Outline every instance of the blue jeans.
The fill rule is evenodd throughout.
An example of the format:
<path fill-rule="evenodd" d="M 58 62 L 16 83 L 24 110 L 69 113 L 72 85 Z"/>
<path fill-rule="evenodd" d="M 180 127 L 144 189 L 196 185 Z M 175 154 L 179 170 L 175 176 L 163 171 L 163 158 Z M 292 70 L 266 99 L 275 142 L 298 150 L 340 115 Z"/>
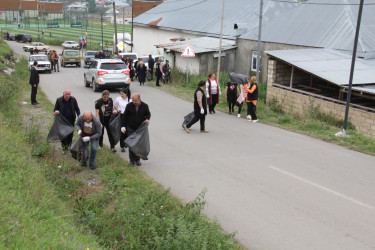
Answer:
<path fill-rule="evenodd" d="M 89 165 L 94 165 L 95 163 L 96 155 L 99 142 L 99 139 L 92 139 L 91 142 L 91 147 L 89 161 Z M 88 147 L 89 142 L 85 142 Z"/>

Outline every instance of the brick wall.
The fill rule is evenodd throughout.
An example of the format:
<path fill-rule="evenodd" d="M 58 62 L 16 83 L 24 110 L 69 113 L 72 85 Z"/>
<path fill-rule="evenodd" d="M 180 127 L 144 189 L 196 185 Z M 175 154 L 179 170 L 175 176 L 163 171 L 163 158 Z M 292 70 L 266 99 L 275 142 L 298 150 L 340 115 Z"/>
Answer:
<path fill-rule="evenodd" d="M 268 100 L 274 98 L 280 103 L 284 112 L 302 114 L 312 105 L 319 107 L 321 111 L 333 115 L 339 119 L 344 119 L 345 115 L 345 105 L 341 103 L 321 99 L 308 95 L 273 86 L 273 84 L 281 84 L 284 80 L 283 71 L 289 66 L 279 63 L 275 60 L 268 60 L 267 97 Z M 367 136 L 375 138 L 375 113 L 351 107 L 349 111 L 349 120 L 356 128 L 356 130 Z M 278 70 L 282 70 L 279 73 Z"/>

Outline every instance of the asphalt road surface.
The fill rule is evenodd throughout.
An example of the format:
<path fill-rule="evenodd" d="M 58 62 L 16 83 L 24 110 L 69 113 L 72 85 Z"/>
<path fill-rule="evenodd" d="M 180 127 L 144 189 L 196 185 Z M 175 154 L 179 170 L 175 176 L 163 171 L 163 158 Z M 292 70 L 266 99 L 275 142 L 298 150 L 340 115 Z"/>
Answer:
<path fill-rule="evenodd" d="M 205 211 L 209 217 L 217 219 L 227 233 L 236 232 L 236 237 L 241 244 L 251 249 L 375 249 L 375 157 L 356 152 L 302 135 L 259 123 L 255 124 L 221 112 L 206 117 L 206 129 L 211 132 L 207 134 L 199 134 L 199 123 L 194 125 L 188 135 L 181 127 L 183 116 L 192 111 L 193 104 L 175 97 L 154 88 L 139 86 L 139 82 L 133 82 L 131 88 L 132 92 L 140 92 L 142 100 L 149 105 L 152 115 L 149 126 L 151 145 L 151 151 L 148 161 L 143 161 L 140 169 L 184 200 L 191 201 L 206 187 L 208 191 L 206 195 L 207 205 Z M 63 68 L 60 73 L 41 74 L 41 88 L 53 103 L 60 96 L 65 88 L 71 88 L 73 96 L 77 98 L 81 111 L 88 110 L 94 111 L 94 101 L 100 97 L 100 93 L 95 93 L 83 84 L 83 68 Z M 22 44 L 11 42 L 9 43 L 16 52 L 26 55 L 21 49 Z M 113 99 L 120 94 L 112 90 L 111 95 Z M 119 153 L 124 159 L 128 160 L 128 153 Z"/>

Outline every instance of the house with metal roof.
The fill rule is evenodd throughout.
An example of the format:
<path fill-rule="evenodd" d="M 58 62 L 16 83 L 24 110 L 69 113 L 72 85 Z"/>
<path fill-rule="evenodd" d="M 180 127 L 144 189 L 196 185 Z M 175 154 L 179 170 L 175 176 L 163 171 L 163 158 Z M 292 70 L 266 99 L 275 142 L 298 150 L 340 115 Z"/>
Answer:
<path fill-rule="evenodd" d="M 206 74 L 209 72 L 215 72 L 217 69 L 217 62 L 219 47 L 219 38 L 211 37 L 202 37 L 198 38 L 188 40 L 172 42 L 164 44 L 157 45 L 155 47 L 164 49 L 164 56 L 172 62 L 171 66 L 183 71 L 187 69 L 190 74 Z M 221 65 L 221 71 L 225 71 L 230 72 L 234 71 L 235 62 L 236 44 L 235 40 L 224 39 L 222 40 Z M 196 56 L 188 58 L 181 56 L 188 45 Z"/>
<path fill-rule="evenodd" d="M 215 0 L 180 0 L 176 1 L 167 1 L 157 6 L 137 17 L 134 20 L 133 45 L 134 43 L 133 51 L 139 54 L 147 55 L 150 54 L 164 54 L 164 48 L 162 45 L 177 41 L 187 41 L 193 39 L 205 37 L 214 38 L 220 37 L 220 33 L 222 6 L 221 1 Z M 223 38 L 235 41 L 235 39 L 248 30 L 258 26 L 259 0 L 225 0 L 223 27 Z M 292 0 L 287 3 L 282 3 L 270 0 L 264 0 L 264 8 L 268 13 L 264 18 L 265 21 L 269 21 L 286 12 L 297 5 L 298 0 Z M 210 60 L 218 60 L 214 58 L 219 49 L 219 39 L 208 39 L 204 41 L 210 41 L 209 48 L 216 48 L 216 51 L 212 51 Z M 236 23 L 236 29 L 234 28 Z"/>
<path fill-rule="evenodd" d="M 355 0 L 309 0 L 300 3 L 294 8 L 272 20 L 264 21 L 262 27 L 262 51 L 266 51 L 286 49 L 321 48 L 329 48 L 344 51 L 352 51 L 359 5 L 359 1 Z M 375 58 L 375 0 L 365 0 L 362 17 L 362 21 L 357 52 L 357 56 L 366 59 Z M 236 61 L 239 66 L 236 68 L 239 73 L 247 74 L 249 69 L 255 70 L 254 59 L 257 55 L 257 49 L 258 29 L 256 26 L 238 38 L 238 51 Z M 266 54 L 262 53 L 262 58 L 261 73 L 267 71 L 267 65 Z M 266 74 L 262 74 L 262 83 L 267 80 Z M 267 11 L 263 14 L 267 15 Z"/>

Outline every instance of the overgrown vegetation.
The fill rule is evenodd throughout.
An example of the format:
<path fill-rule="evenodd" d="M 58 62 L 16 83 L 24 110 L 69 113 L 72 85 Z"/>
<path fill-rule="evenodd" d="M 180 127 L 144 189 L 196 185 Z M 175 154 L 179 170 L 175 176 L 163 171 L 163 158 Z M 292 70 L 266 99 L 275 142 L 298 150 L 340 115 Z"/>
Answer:
<path fill-rule="evenodd" d="M 29 101 L 29 94 L 27 61 L 23 59 L 15 65 L 17 71 L 0 84 L 1 93 L 13 93 L 2 100 L 0 107 L 0 146 L 0 192 L 4 195 L 0 197 L 0 214 L 1 220 L 0 248 L 9 249 L 25 248 L 32 249 L 72 249 L 89 248 L 98 249 L 102 248 L 119 249 L 237 249 L 242 248 L 233 240 L 234 234 L 226 235 L 216 222 L 210 222 L 201 212 L 205 204 L 204 198 L 205 190 L 192 202 L 184 204 L 169 192 L 136 168 L 128 166 L 126 162 L 107 148 L 98 151 L 97 162 L 99 168 L 95 171 L 82 167 L 68 155 L 64 155 L 57 145 L 50 145 L 45 142 L 48 130 L 52 122 L 52 105 L 40 90 L 38 94 L 38 100 L 41 104 L 37 106 L 23 105 L 21 101 Z M 1 40 L 0 54 L 8 50 Z"/>
<path fill-rule="evenodd" d="M 335 133 L 342 130 L 344 121 L 336 118 L 331 114 L 327 114 L 320 111 L 319 107 L 312 103 L 302 116 L 293 112 L 286 113 L 281 110 L 283 104 L 274 99 L 267 100 L 267 85 L 261 83 L 259 86 L 259 99 L 257 107 L 257 115 L 259 120 L 263 123 L 283 128 L 312 136 L 328 142 L 332 142 L 349 148 L 358 151 L 370 154 L 375 155 L 375 139 L 367 137 L 355 131 L 355 127 L 349 122 L 347 131 L 348 137 L 336 137 Z M 208 75 L 189 75 L 189 82 L 186 87 L 186 74 L 174 69 L 172 73 L 173 84 L 164 84 L 161 90 L 189 101 L 193 101 L 193 94 L 199 81 L 208 79 Z M 228 74 L 224 72 L 220 76 L 220 84 L 222 92 L 219 105 L 217 105 L 217 109 L 228 113 L 228 107 L 225 98 L 225 88 L 228 81 Z M 243 107 L 241 116 L 246 118 L 246 108 Z M 148 85 L 154 86 L 153 82 Z"/>

